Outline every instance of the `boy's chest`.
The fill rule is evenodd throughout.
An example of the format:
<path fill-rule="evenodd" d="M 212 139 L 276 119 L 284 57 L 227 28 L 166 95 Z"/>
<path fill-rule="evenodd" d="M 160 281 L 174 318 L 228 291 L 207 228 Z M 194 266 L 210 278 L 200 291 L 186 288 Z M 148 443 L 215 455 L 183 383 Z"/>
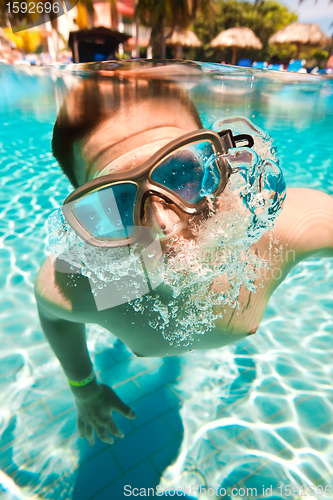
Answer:
<path fill-rule="evenodd" d="M 150 294 L 139 299 L 100 312 L 92 318 L 94 322 L 105 328 L 127 345 L 137 356 L 157 357 L 175 355 L 180 355 L 195 349 L 212 349 L 221 347 L 237 341 L 256 331 L 264 311 L 264 307 L 261 312 L 255 307 L 248 307 L 247 311 L 243 306 L 232 308 L 223 306 L 223 312 L 214 307 L 203 310 L 191 307 L 182 300 L 170 300 L 170 297 Z"/>
<path fill-rule="evenodd" d="M 157 357 L 182 354 L 194 349 L 207 349 L 218 348 L 241 339 L 256 330 L 264 313 L 268 298 L 264 296 L 263 291 L 252 295 L 245 288 L 240 295 L 239 305 L 233 307 L 222 305 L 218 307 L 207 304 L 207 297 L 200 298 L 192 296 L 195 300 L 188 299 L 174 298 L 166 286 L 161 286 L 157 289 L 138 298 L 127 301 L 126 291 L 105 287 L 101 291 L 101 297 L 98 297 L 99 289 L 94 290 L 89 281 L 81 276 L 76 276 L 72 279 L 58 283 L 71 306 L 69 311 L 64 311 L 63 319 L 85 323 L 93 323 L 98 324 L 108 330 L 123 342 L 137 355 Z M 221 291 L 224 287 L 222 282 Z"/>

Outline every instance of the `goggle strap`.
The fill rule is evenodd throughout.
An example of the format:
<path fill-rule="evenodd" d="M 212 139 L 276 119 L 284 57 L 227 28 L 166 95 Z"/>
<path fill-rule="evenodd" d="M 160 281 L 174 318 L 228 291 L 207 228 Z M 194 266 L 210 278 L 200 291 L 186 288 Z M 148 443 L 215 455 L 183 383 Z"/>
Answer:
<path fill-rule="evenodd" d="M 252 136 L 247 134 L 240 134 L 238 135 L 233 137 L 236 144 L 236 147 L 238 142 L 242 142 L 247 141 L 247 144 L 242 144 L 239 146 L 237 147 L 247 147 L 252 148 L 254 144 L 254 140 Z"/>
<path fill-rule="evenodd" d="M 235 136 L 233 134 L 231 130 L 230 129 L 226 129 L 219 132 L 218 133 L 226 149 L 226 151 L 231 148 L 237 147 L 237 143 L 246 141 L 247 143 L 246 144 L 242 144 L 238 147 L 249 147 L 249 148 L 253 147 L 254 143 L 254 141 L 251 135 L 245 134 L 239 134 Z"/>
<path fill-rule="evenodd" d="M 218 134 L 220 137 L 225 150 L 224 153 L 227 153 L 230 148 L 232 148 L 236 147 L 235 144 L 234 138 L 231 130 L 229 129 L 228 129 L 218 132 Z"/>

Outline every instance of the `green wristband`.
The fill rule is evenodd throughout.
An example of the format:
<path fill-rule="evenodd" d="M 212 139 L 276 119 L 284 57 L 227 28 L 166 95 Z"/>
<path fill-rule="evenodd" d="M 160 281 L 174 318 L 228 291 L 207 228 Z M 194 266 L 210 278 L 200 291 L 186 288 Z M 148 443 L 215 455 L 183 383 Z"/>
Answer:
<path fill-rule="evenodd" d="M 79 381 L 73 381 L 68 379 L 68 382 L 71 386 L 78 387 L 84 386 L 90 383 L 95 377 L 95 373 L 93 371 L 90 376 L 83 380 Z"/>

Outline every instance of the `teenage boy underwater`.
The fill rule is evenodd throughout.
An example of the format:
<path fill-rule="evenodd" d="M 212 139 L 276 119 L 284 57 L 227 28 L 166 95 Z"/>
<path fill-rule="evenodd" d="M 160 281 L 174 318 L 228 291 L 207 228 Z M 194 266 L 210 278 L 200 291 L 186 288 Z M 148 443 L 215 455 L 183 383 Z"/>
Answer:
<path fill-rule="evenodd" d="M 236 134 L 231 122 L 221 120 L 222 130 L 203 130 L 199 115 L 191 100 L 174 82 L 156 78 L 146 79 L 123 73 L 118 76 L 87 79 L 67 95 L 56 120 L 52 142 L 53 154 L 75 189 L 65 202 L 61 214 L 61 238 L 66 234 L 70 242 L 57 259 L 47 258 L 36 277 L 35 294 L 42 328 L 68 379 L 77 406 L 79 434 L 93 443 L 95 430 L 100 440 L 110 443 L 122 434 L 112 419 L 112 411 L 116 410 L 128 418 L 135 418 L 134 412 L 107 386 L 97 381 L 86 344 L 85 323 L 95 323 L 110 331 L 138 356 L 148 357 L 180 355 L 195 349 L 213 349 L 238 341 L 257 331 L 271 295 L 297 263 L 309 257 L 333 257 L 333 198 L 313 189 L 291 188 L 286 191 L 282 173 L 272 159 L 261 160 L 252 148 L 251 132 L 260 133 L 252 123 L 244 119 L 248 134 Z M 156 286 L 150 286 L 148 293 L 140 293 L 138 263 L 143 250 L 154 247 L 152 262 L 154 273 L 144 268 L 144 276 L 159 276 Z M 110 307 L 98 305 L 98 290 L 92 290 L 93 281 L 112 282 Z"/>

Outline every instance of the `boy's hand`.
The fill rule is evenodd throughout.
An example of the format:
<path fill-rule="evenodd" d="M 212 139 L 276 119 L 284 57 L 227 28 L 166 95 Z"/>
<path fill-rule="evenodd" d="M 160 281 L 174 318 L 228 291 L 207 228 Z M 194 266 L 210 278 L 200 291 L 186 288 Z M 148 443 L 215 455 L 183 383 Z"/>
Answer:
<path fill-rule="evenodd" d="M 115 423 L 111 416 L 112 411 L 116 410 L 124 416 L 133 419 L 135 418 L 135 413 L 125 404 L 121 400 L 111 388 L 103 384 L 96 384 L 96 388 L 92 393 L 86 394 L 75 391 L 75 400 L 78 416 L 77 424 L 79 433 L 81 438 L 86 437 L 91 447 L 94 443 L 94 430 L 101 441 L 111 444 L 115 441 L 109 434 L 118 437 L 124 436 Z"/>

